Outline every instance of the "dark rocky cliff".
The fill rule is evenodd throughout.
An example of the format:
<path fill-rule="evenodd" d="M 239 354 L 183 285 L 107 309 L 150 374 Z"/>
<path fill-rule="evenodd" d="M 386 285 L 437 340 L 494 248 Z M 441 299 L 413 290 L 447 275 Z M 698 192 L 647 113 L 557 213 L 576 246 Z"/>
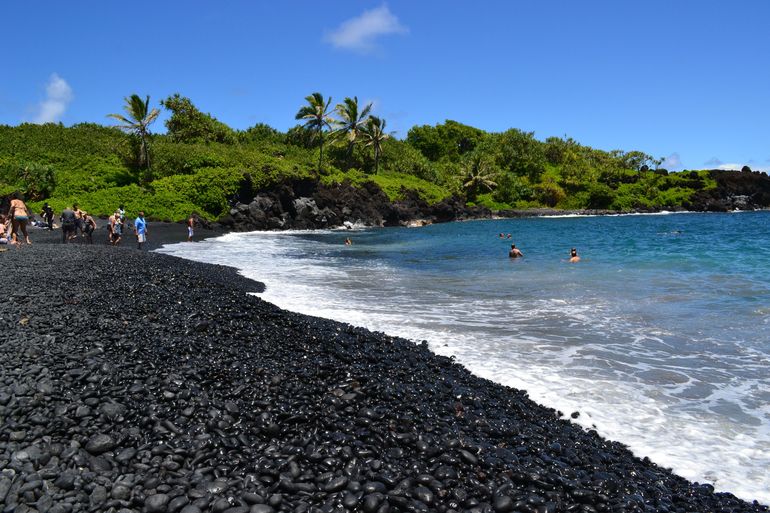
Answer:
<path fill-rule="evenodd" d="M 690 210 L 703 211 L 757 210 L 770 207 L 770 177 L 764 173 L 757 172 L 710 170 L 710 176 L 717 181 L 717 187 L 713 189 L 702 190 L 695 193 L 689 205 L 684 206 Z"/>
<path fill-rule="evenodd" d="M 385 193 L 373 182 L 367 182 L 358 188 L 348 183 L 325 185 L 315 180 L 299 180 L 291 182 L 284 182 L 265 190 L 253 193 L 249 187 L 245 187 L 227 216 L 220 221 L 223 226 L 238 231 L 256 230 L 317 229 L 356 225 L 373 226 L 401 226 L 468 219 L 491 217 L 491 210 L 481 207 L 469 207 L 461 199 L 453 197 L 430 206 L 412 191 L 404 191 L 404 200 L 391 202 Z"/>

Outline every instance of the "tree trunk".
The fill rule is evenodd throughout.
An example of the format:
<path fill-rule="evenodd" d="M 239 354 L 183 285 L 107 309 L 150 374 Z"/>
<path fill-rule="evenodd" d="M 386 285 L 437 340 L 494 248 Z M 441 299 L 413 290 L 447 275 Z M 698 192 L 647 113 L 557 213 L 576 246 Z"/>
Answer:
<path fill-rule="evenodd" d="M 350 142 L 349 144 L 348 142 L 347 159 L 346 165 L 348 171 L 351 167 L 352 161 L 352 156 L 353 148 L 355 143 L 354 142 Z"/>
<path fill-rule="evenodd" d="M 323 141 L 321 141 L 321 144 L 319 150 L 318 175 L 319 174 L 320 175 L 322 171 L 323 148 Z"/>

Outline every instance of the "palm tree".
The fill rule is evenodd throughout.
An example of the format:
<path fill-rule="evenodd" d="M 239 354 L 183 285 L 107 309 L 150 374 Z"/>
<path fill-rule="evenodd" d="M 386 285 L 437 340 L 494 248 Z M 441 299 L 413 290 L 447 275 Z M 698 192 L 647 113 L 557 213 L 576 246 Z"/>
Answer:
<path fill-rule="evenodd" d="M 332 112 L 329 109 L 332 99 L 330 96 L 325 103 L 321 93 L 316 92 L 304 98 L 309 103 L 300 108 L 295 117 L 298 120 L 305 120 L 305 128 L 315 131 L 319 139 L 319 157 L 318 172 L 321 172 L 323 153 L 324 138 L 323 133 L 325 128 L 331 129 L 331 124 L 335 121 L 328 115 Z"/>
<path fill-rule="evenodd" d="M 480 190 L 485 189 L 491 192 L 498 184 L 494 181 L 497 175 L 490 168 L 488 161 L 479 155 L 471 158 L 465 166 L 465 177 L 463 180 L 463 188 L 466 192 L 466 196 L 469 201 L 474 201 Z"/>
<path fill-rule="evenodd" d="M 147 170 L 148 177 L 151 176 L 150 169 L 150 161 L 148 139 L 150 134 L 149 127 L 157 118 L 160 112 L 158 108 L 149 109 L 150 98 L 149 94 L 144 101 L 137 94 L 133 94 L 125 99 L 124 109 L 128 117 L 118 114 L 108 114 L 108 116 L 117 120 L 123 124 L 116 126 L 119 128 L 135 135 L 139 141 L 138 162 L 139 166 L 145 165 Z"/>
<path fill-rule="evenodd" d="M 362 138 L 365 143 L 365 146 L 372 146 L 374 152 L 375 174 L 377 174 L 379 161 L 382 151 L 382 143 L 391 136 L 385 132 L 386 120 L 380 118 L 376 116 L 370 116 L 362 132 Z"/>
<path fill-rule="evenodd" d="M 346 97 L 342 103 L 336 106 L 336 112 L 340 119 L 338 122 L 339 128 L 333 133 L 340 138 L 344 138 L 348 141 L 347 152 L 347 163 L 349 168 L 350 166 L 353 148 L 356 142 L 359 140 L 372 107 L 371 103 L 367 104 L 359 113 L 358 101 L 357 97 Z"/>

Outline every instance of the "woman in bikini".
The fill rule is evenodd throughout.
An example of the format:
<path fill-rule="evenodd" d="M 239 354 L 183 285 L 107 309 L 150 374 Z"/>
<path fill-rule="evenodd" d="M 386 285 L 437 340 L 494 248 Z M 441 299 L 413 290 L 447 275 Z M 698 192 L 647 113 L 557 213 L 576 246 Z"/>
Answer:
<path fill-rule="evenodd" d="M 9 214 L 12 220 L 12 226 L 11 239 L 14 244 L 18 244 L 18 234 L 20 229 L 24 236 L 26 244 L 31 244 L 27 231 L 27 224 L 29 220 L 29 212 L 27 207 L 22 198 L 21 194 L 17 192 L 13 195 L 10 203 Z"/>

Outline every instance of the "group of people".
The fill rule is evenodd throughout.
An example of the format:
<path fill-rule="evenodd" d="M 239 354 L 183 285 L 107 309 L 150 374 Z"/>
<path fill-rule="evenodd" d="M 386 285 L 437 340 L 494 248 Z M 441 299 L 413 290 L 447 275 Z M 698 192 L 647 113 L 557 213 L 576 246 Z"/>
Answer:
<path fill-rule="evenodd" d="M 511 248 L 509 252 L 509 258 L 520 258 L 524 256 L 520 249 L 516 248 L 516 244 L 511 244 Z M 572 263 L 576 263 L 581 260 L 577 253 L 577 249 L 573 247 L 570 251 L 570 256 L 568 262 Z"/>
<path fill-rule="evenodd" d="M 32 222 L 33 216 L 20 193 L 16 192 L 11 197 L 9 207 L 6 212 L 0 212 L 0 244 L 21 244 L 21 238 L 27 244 L 31 244 L 27 228 Z M 76 202 L 71 208 L 65 208 L 59 216 L 62 232 L 62 243 L 68 243 L 80 238 L 85 242 L 92 243 L 97 224 L 93 216 L 82 210 Z M 118 209 L 108 218 L 107 233 L 107 243 L 116 246 L 120 244 L 126 233 L 126 214 L 124 206 L 120 205 Z M 133 233 L 136 238 L 138 249 L 142 249 L 143 244 L 147 241 L 148 225 L 141 210 L 132 225 Z M 55 211 L 46 201 L 40 213 L 41 222 L 34 222 L 35 226 L 54 230 Z M 196 220 L 196 213 L 191 213 L 186 222 L 187 232 L 187 241 L 192 243 L 195 232 Z"/>
<path fill-rule="evenodd" d="M 92 243 L 92 235 L 97 226 L 93 217 L 80 209 L 76 203 L 71 209 L 67 208 L 63 210 L 61 215 L 62 237 L 62 242 L 65 243 L 78 237 L 78 230 L 88 243 Z M 107 243 L 113 246 L 119 245 L 126 230 L 126 216 L 124 206 L 120 205 L 114 213 L 108 217 L 107 234 Z M 133 228 L 137 241 L 137 248 L 141 249 L 147 238 L 147 223 L 144 217 L 144 212 L 140 211 L 133 224 Z"/>
<path fill-rule="evenodd" d="M 97 226 L 94 218 L 88 213 L 79 208 L 78 204 L 73 204 L 72 209 L 66 208 L 62 211 L 60 218 L 62 230 L 62 242 L 66 243 L 75 239 L 79 236 L 89 243 L 93 242 L 93 234 Z M 43 208 L 41 215 L 46 222 L 49 230 L 53 230 L 53 221 L 54 213 L 52 208 L 46 203 Z"/>

